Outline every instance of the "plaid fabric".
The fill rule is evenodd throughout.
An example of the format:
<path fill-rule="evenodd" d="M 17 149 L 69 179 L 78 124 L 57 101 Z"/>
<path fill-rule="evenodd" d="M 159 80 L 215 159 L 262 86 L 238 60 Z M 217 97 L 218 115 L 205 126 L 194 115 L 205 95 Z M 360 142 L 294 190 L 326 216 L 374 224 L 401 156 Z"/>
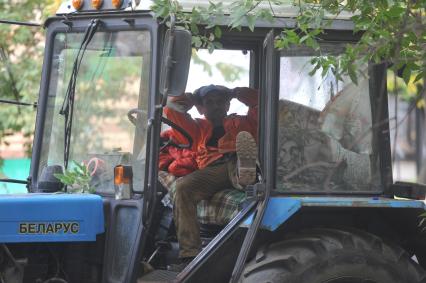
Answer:
<path fill-rule="evenodd" d="M 241 191 L 232 188 L 218 192 L 208 201 L 202 201 L 198 204 L 197 211 L 199 223 L 205 224 L 226 225 L 238 212 L 241 208 L 241 204 L 245 199 L 245 193 Z M 174 195 L 177 178 L 165 171 L 160 171 L 158 175 L 159 181 L 169 192 L 163 200 L 163 204 L 167 205 L 171 205 Z"/>

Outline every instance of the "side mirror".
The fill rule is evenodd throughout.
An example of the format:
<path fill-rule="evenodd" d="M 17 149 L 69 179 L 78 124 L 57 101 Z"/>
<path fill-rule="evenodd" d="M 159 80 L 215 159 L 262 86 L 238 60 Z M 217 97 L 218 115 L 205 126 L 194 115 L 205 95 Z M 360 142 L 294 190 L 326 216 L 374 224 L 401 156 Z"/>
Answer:
<path fill-rule="evenodd" d="M 186 87 L 192 50 L 192 37 L 189 31 L 177 27 L 167 30 L 165 37 L 162 59 L 159 90 L 162 95 L 164 100 L 169 96 L 178 96 L 184 93 Z"/>

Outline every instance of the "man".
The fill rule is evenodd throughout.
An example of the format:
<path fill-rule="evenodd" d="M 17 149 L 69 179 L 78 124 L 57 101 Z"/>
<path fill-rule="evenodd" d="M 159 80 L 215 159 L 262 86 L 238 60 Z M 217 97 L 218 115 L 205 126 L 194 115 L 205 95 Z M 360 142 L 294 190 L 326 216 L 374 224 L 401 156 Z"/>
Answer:
<path fill-rule="evenodd" d="M 186 130 L 193 139 L 192 149 L 196 155 L 196 162 L 199 169 L 177 180 L 174 201 L 174 217 L 180 249 L 179 255 L 182 268 L 194 258 L 201 251 L 201 242 L 197 217 L 197 202 L 210 199 L 216 192 L 233 187 L 239 189 L 255 182 L 256 170 L 257 146 L 253 137 L 257 137 L 258 94 L 256 90 L 248 88 L 236 88 L 232 90 L 220 85 L 208 85 L 200 88 L 192 94 L 185 94 L 179 97 L 170 98 L 164 112 L 168 118 Z M 227 115 L 232 97 L 249 106 L 248 115 L 240 116 L 235 114 Z M 195 105 L 200 114 L 204 115 L 206 119 L 194 119 L 186 112 Z"/>

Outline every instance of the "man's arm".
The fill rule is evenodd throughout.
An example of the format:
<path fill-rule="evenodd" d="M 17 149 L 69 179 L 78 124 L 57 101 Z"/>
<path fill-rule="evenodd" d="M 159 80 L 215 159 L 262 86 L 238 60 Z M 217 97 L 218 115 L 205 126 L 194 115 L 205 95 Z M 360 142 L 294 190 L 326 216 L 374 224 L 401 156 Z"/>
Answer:
<path fill-rule="evenodd" d="M 187 94 L 183 94 L 183 95 L 175 97 L 168 97 L 167 105 L 164 109 L 165 116 L 170 120 L 187 131 L 190 136 L 195 140 L 198 136 L 199 130 L 197 122 L 187 113 L 194 105 L 192 101 Z M 178 136 L 181 136 L 180 132 Z"/>
<path fill-rule="evenodd" d="M 249 108 L 247 115 L 247 119 L 250 120 L 248 121 L 257 127 L 258 115 L 258 108 L 259 92 L 258 90 L 246 87 L 238 87 L 233 89 L 233 93 L 235 97 L 236 98 L 241 102 L 248 106 Z"/>
<path fill-rule="evenodd" d="M 233 89 L 233 93 L 235 97 L 236 98 L 241 102 L 248 106 L 249 108 L 256 107 L 257 107 L 258 103 L 258 98 L 259 94 L 258 90 L 246 87 L 238 87 Z"/>

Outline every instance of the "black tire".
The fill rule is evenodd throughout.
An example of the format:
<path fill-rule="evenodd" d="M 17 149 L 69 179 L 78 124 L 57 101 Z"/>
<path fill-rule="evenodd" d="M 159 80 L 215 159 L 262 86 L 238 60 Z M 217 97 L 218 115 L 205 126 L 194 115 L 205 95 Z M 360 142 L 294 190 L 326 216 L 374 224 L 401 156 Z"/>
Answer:
<path fill-rule="evenodd" d="M 402 248 L 384 243 L 381 239 L 374 235 L 356 230 L 347 230 L 322 228 L 308 230 L 295 234 L 280 242 L 273 243 L 258 250 L 255 258 L 250 261 L 245 268 L 239 282 L 246 283 L 360 283 L 426 283 L 426 273 Z"/>

